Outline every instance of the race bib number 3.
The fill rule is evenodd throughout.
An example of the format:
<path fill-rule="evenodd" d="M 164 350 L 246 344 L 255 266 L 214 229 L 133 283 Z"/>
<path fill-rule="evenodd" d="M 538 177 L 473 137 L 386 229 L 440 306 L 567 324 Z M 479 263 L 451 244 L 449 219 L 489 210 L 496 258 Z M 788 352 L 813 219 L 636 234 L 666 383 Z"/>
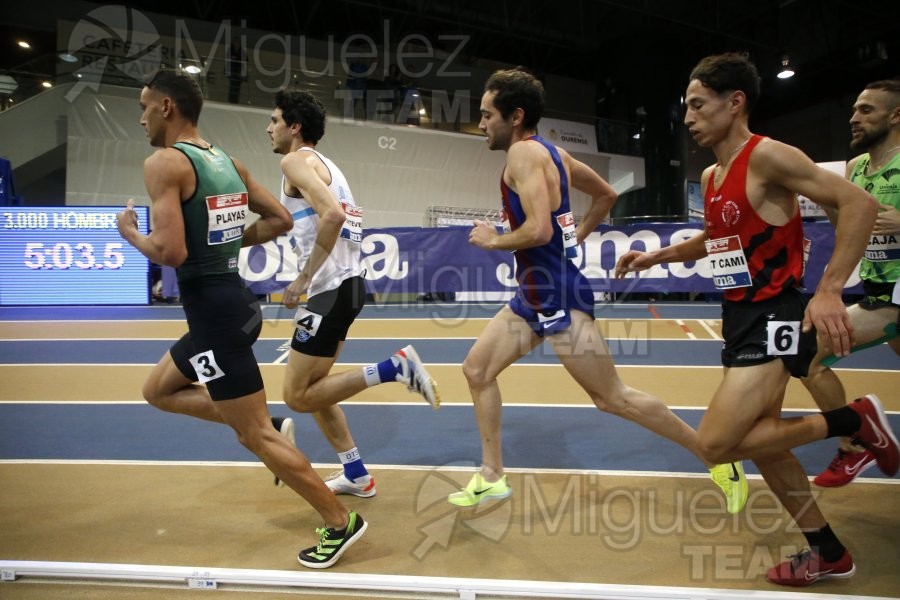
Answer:
<path fill-rule="evenodd" d="M 227 194 L 215 196 L 208 196 L 206 200 L 208 213 L 208 245 L 214 245 L 226 243 L 242 237 L 248 214 L 248 194 L 246 192 L 237 194 Z"/>
<path fill-rule="evenodd" d="M 341 202 L 342 208 L 345 214 L 345 220 L 340 233 L 341 237 L 357 244 L 361 244 L 363 233 L 363 228 L 362 223 L 363 211 L 360 207 Z"/>
<path fill-rule="evenodd" d="M 790 355 L 795 355 L 798 353 L 801 322 L 797 321 L 786 322 L 784 321 L 769 321 L 767 324 L 767 354 L 771 356 Z"/>
<path fill-rule="evenodd" d="M 190 362 L 197 376 L 200 383 L 205 383 L 223 377 L 225 374 L 218 365 L 212 350 L 197 354 L 190 358 Z"/>
<path fill-rule="evenodd" d="M 752 281 L 746 257 L 738 235 L 729 237 L 706 241 L 706 246 L 715 287 L 719 289 L 725 289 L 747 287 L 751 285 Z"/>

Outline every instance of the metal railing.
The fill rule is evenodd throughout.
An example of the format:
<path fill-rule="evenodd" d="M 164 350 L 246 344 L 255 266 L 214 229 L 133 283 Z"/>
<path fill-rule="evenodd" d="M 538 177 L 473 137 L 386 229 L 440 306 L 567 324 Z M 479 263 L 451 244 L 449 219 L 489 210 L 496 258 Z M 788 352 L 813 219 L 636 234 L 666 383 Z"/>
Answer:
<path fill-rule="evenodd" d="M 473 221 L 480 220 L 496 225 L 500 225 L 502 218 L 502 211 L 498 209 L 477 208 L 465 207 L 431 206 L 426 209 L 423 227 L 442 227 L 458 225 L 472 225 Z"/>

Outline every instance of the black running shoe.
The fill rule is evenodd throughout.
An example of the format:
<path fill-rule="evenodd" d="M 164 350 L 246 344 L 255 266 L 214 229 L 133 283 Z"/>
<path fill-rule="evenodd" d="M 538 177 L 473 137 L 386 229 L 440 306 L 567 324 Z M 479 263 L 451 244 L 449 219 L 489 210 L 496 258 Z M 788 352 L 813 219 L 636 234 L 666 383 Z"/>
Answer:
<path fill-rule="evenodd" d="M 335 564 L 346 549 L 362 537 L 368 525 L 355 511 L 349 511 L 349 523 L 345 529 L 338 531 L 332 528 L 319 528 L 315 530 L 320 537 L 319 545 L 299 551 L 298 560 L 300 564 L 309 568 L 323 569 L 330 567 Z"/>

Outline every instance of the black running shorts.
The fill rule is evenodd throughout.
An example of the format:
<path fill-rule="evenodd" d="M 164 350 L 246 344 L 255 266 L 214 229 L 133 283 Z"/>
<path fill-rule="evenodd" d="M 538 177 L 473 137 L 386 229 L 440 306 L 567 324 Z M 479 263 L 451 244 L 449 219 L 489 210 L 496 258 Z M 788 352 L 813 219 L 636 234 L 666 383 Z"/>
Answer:
<path fill-rule="evenodd" d="M 295 319 L 296 328 L 291 341 L 291 348 L 304 355 L 322 357 L 335 357 L 340 343 L 346 340 L 347 332 L 364 305 L 365 299 L 365 289 L 364 278 L 358 276 L 345 279 L 338 288 L 321 293 L 309 298 L 306 306 L 298 309 Z"/>
<path fill-rule="evenodd" d="M 885 307 L 897 307 L 898 305 L 892 302 L 894 287 L 900 283 L 896 282 L 874 282 L 867 280 L 862 281 L 864 297 L 858 304 L 863 310 L 874 310 Z"/>
<path fill-rule="evenodd" d="M 169 350 L 177 368 L 189 379 L 205 384 L 213 400 L 228 400 L 252 394 L 263 389 L 263 381 L 252 347 L 262 330 L 262 316 L 258 299 L 245 285 L 236 273 L 195 278 L 179 283 L 183 307 L 187 317 L 189 331 Z"/>
<path fill-rule="evenodd" d="M 806 298 L 795 288 L 782 293 L 778 296 L 761 302 L 724 302 L 722 311 L 724 346 L 721 354 L 722 364 L 726 367 L 741 367 L 757 365 L 781 359 L 792 376 L 803 377 L 807 375 L 809 366 L 817 350 L 816 332 L 814 328 L 805 334 L 800 331 L 807 302 Z"/>

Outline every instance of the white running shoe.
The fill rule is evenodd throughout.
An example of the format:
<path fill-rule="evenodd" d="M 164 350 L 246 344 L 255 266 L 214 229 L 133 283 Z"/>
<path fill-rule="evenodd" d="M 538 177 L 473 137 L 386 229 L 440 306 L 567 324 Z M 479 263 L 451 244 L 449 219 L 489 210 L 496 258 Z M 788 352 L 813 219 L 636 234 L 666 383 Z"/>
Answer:
<path fill-rule="evenodd" d="M 291 445 L 296 447 L 295 436 L 295 432 L 293 419 L 280 417 L 271 417 L 272 423 L 275 429 L 284 437 L 289 441 Z M 275 475 L 274 480 L 274 484 L 278 487 L 284 487 L 285 484 Z"/>
<path fill-rule="evenodd" d="M 347 494 L 365 498 L 371 497 L 376 495 L 375 480 L 371 475 L 366 475 L 359 478 L 355 481 L 351 481 L 341 469 L 340 471 L 333 472 L 325 482 L 326 486 L 335 494 Z"/>
<path fill-rule="evenodd" d="M 400 373 L 396 376 L 397 381 L 405 384 L 410 392 L 418 392 L 436 411 L 440 406 L 440 396 L 436 382 L 428 373 L 412 345 L 408 345 L 394 354 L 399 359 Z"/>

